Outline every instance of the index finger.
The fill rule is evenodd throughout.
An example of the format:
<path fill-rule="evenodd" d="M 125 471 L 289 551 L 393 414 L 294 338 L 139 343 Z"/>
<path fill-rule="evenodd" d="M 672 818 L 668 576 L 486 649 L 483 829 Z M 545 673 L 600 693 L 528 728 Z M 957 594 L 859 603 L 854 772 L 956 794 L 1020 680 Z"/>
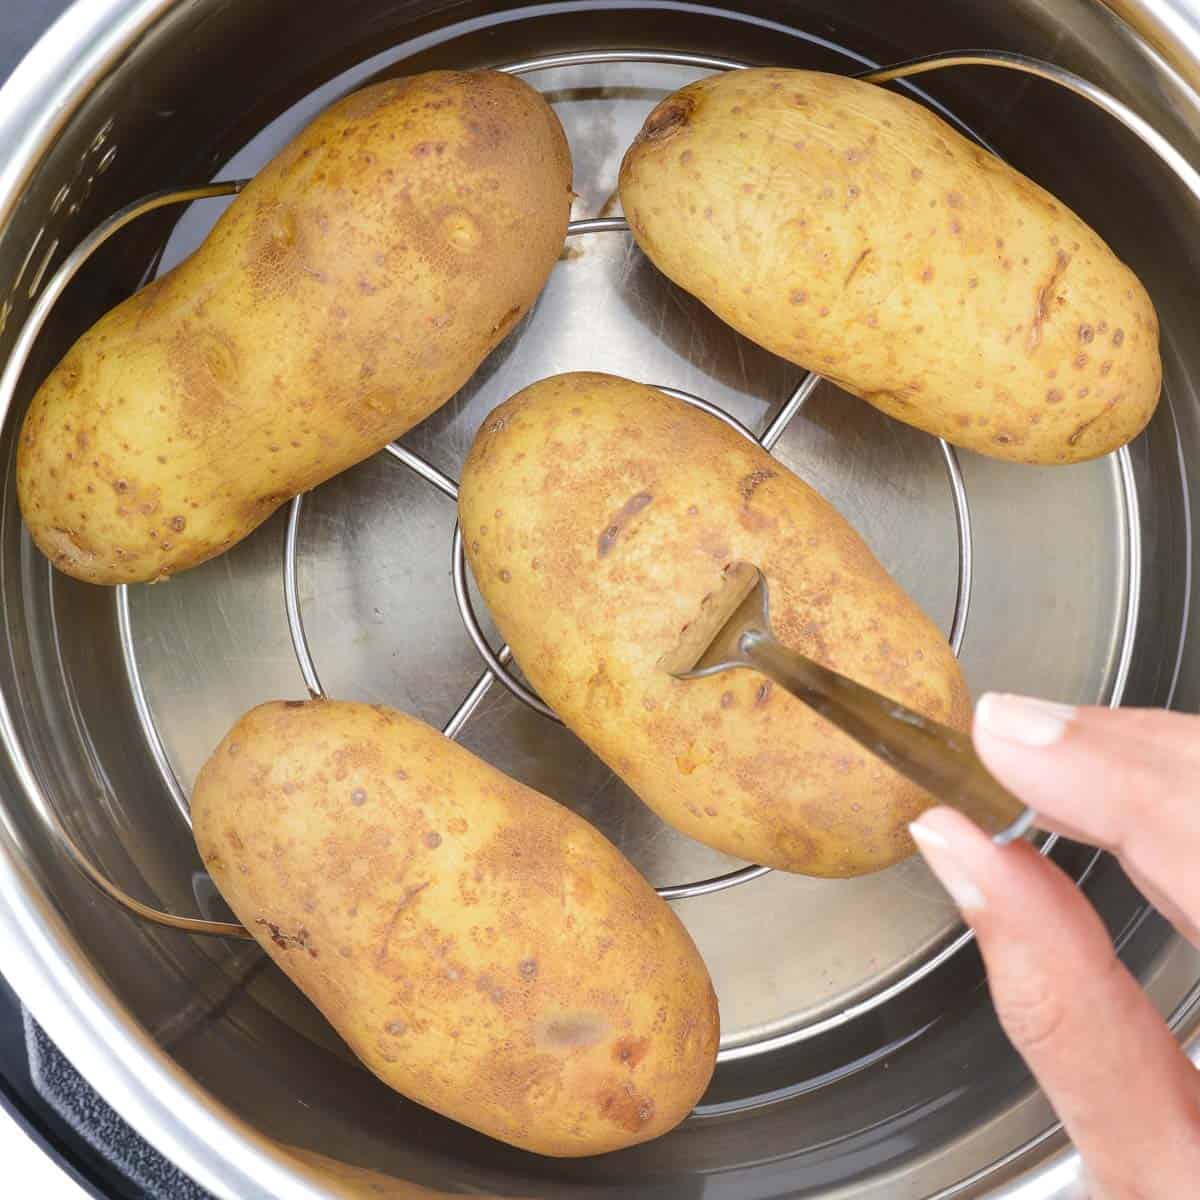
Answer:
<path fill-rule="evenodd" d="M 988 694 L 978 703 L 973 737 L 980 756 L 993 774 L 1036 811 L 1047 825 L 1114 852 L 1148 897 L 1192 938 L 1200 925 L 1200 794 L 1200 717 L 1153 710 L 1116 710 L 1058 705 L 1022 697 Z"/>

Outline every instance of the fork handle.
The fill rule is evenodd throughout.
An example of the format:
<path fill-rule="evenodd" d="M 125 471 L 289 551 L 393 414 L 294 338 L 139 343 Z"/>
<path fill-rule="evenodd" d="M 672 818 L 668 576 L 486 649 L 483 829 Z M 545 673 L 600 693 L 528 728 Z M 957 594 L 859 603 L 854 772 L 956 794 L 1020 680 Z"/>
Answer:
<path fill-rule="evenodd" d="M 739 646 L 748 663 L 797 697 L 857 742 L 941 801 L 963 812 L 1000 845 L 1022 836 L 1031 825 L 1035 814 L 996 780 L 977 756 L 969 736 L 926 717 L 905 706 L 782 645 L 772 636 L 755 630 L 742 636 Z"/>

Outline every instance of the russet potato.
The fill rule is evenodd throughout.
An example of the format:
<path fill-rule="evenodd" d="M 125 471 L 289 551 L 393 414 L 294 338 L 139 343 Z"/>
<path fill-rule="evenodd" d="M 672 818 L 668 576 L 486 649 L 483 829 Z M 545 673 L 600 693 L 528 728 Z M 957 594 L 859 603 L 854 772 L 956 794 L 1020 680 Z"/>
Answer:
<path fill-rule="evenodd" d="M 161 580 L 219 554 L 249 533 L 285 501 L 372 454 L 447 401 L 532 305 L 561 252 L 571 200 L 571 158 L 559 120 L 537 91 L 505 73 L 434 72 L 383 82 L 351 94 L 320 115 L 256 175 L 194 255 L 101 318 L 72 348 L 36 393 L 20 434 L 16 480 L 22 513 L 36 544 L 62 571 L 86 581 L 108 584 Z"/>
<path fill-rule="evenodd" d="M 782 642 L 939 721 L 965 729 L 970 712 L 966 688 L 946 640 L 886 572 L 852 528 L 821 496 L 761 449 L 718 420 L 651 388 L 607 375 L 580 373 L 541 380 L 503 404 L 485 420 L 464 466 L 458 506 L 468 561 L 492 615 L 528 679 L 548 704 L 661 818 L 700 841 L 748 860 L 816 876 L 851 876 L 883 868 L 913 852 L 906 826 L 930 801 L 927 795 L 755 671 L 741 670 L 687 682 L 674 680 L 658 666 L 734 559 L 759 565 L 770 586 L 774 629 Z"/>
<path fill-rule="evenodd" d="M 589 824 L 555 802 L 505 776 L 419 721 L 383 707 L 332 701 L 266 703 L 241 718 L 204 766 L 191 799 L 195 837 L 204 863 L 230 907 L 369 1069 L 403 1095 L 490 1136 L 547 1156 L 578 1156 L 610 1151 L 659 1136 L 685 1118 L 709 1083 L 719 1036 L 716 1000 L 705 966 L 683 925 L 621 854 Z"/>
<path fill-rule="evenodd" d="M 1133 439 L 1149 421 L 1159 398 L 1161 374 L 1156 313 L 1140 281 L 1081 219 L 1039 186 L 959 134 L 924 106 L 882 87 L 845 77 L 802 70 L 754 69 L 707 77 L 673 94 L 653 111 L 622 162 L 619 195 L 639 246 L 662 272 L 743 334 L 775 353 L 823 375 L 901 421 L 988 456 L 1034 464 L 1070 463 L 1101 456 Z"/>

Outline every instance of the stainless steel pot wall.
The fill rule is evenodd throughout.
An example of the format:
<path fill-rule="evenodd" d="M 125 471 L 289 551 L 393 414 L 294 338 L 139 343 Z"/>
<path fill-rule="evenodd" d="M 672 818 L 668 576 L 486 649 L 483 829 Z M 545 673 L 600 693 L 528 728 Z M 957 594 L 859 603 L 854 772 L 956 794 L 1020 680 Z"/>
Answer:
<path fill-rule="evenodd" d="M 678 902 L 715 973 L 725 1030 L 718 1076 L 695 1117 L 665 1140 L 597 1161 L 545 1162 L 498 1145 L 399 1099 L 359 1068 L 316 1014 L 251 945 L 198 939 L 135 921 L 84 882 L 53 834 L 54 820 L 125 891 L 169 912 L 225 916 L 190 842 L 185 795 L 197 767 L 235 715 L 259 699 L 301 692 L 280 586 L 284 514 L 224 558 L 160 588 L 113 592 L 55 577 L 22 532 L 12 487 L 13 435 L 32 389 L 73 338 L 107 307 L 198 242 L 221 201 L 146 216 L 108 243 L 66 291 L 39 340 L 3 430 L 0 591 L 6 641 L 0 657 L 0 964 L 63 1050 L 134 1126 L 218 1196 L 239 1198 L 344 1195 L 329 1174 L 284 1150 L 291 1145 L 444 1191 L 561 1197 L 1078 1197 L 1079 1164 L 990 1013 L 978 959 L 919 863 L 847 884 L 764 876 L 724 893 Z M 550 95 L 572 136 L 583 216 L 605 209 L 621 151 L 650 105 L 712 58 L 852 71 L 937 51 L 984 47 L 1027 53 L 1067 67 L 1121 97 L 1200 164 L 1200 103 L 1191 4 L 1055 0 L 830 4 L 804 0 L 726 6 L 629 2 L 535 5 L 347 0 L 334 7 L 274 0 L 94 0 L 67 14 L 0 94 L 0 355 L 7 355 L 46 275 L 100 221 L 131 200 L 164 187 L 250 173 L 321 104 L 379 72 L 501 64 L 600 49 L 627 51 L 613 60 L 535 70 L 527 77 Z M 1125 459 L 1048 472 L 943 456 L 935 444 L 819 384 L 775 450 L 836 502 L 934 616 L 962 634 L 962 657 L 971 685 L 1025 688 L 1077 701 L 1165 704 L 1200 712 L 1200 637 L 1186 638 L 1200 504 L 1187 485 L 1200 460 L 1199 354 L 1190 324 L 1200 261 L 1200 207 L 1156 158 L 1108 117 L 1046 82 L 994 69 L 959 68 L 919 80 L 925 95 L 1083 214 L 1147 282 L 1162 318 L 1167 403 Z M 440 725 L 478 678 L 481 665 L 457 617 L 446 576 L 453 507 L 384 455 L 315 493 L 294 522 L 297 588 L 314 657 L 329 692 L 393 703 Z M 535 314 L 452 404 L 405 442 L 452 475 L 483 412 L 510 392 L 555 369 L 609 369 L 699 394 L 761 429 L 794 390 L 795 370 L 742 341 L 666 287 L 618 234 L 604 234 L 563 260 Z M 566 735 L 494 687 L 462 733 L 474 750 L 590 816 L 661 886 L 736 866 L 664 830 Z M 1200 959 L 1151 914 L 1111 861 L 1063 842 L 1051 850 L 1103 913 L 1123 954 L 1184 1040 L 1200 1040 Z M 633 52 L 667 50 L 693 57 L 665 65 Z"/>

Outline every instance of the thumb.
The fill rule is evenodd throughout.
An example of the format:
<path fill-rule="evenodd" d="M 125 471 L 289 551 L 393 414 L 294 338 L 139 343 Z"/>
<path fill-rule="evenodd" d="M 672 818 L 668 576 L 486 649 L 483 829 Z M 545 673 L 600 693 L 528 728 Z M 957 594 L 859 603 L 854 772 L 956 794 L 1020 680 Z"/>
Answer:
<path fill-rule="evenodd" d="M 924 856 L 975 931 L 987 969 L 990 989 L 1001 1024 L 1040 1082 L 1083 1157 L 1100 1195 L 1121 1200 L 1176 1200 L 1195 1195 L 1200 1173 L 1200 1077 L 1170 1034 L 1160 1015 L 1116 956 L 1103 923 L 1069 878 L 1025 843 L 999 848 L 959 812 L 935 807 L 909 827 Z"/>

